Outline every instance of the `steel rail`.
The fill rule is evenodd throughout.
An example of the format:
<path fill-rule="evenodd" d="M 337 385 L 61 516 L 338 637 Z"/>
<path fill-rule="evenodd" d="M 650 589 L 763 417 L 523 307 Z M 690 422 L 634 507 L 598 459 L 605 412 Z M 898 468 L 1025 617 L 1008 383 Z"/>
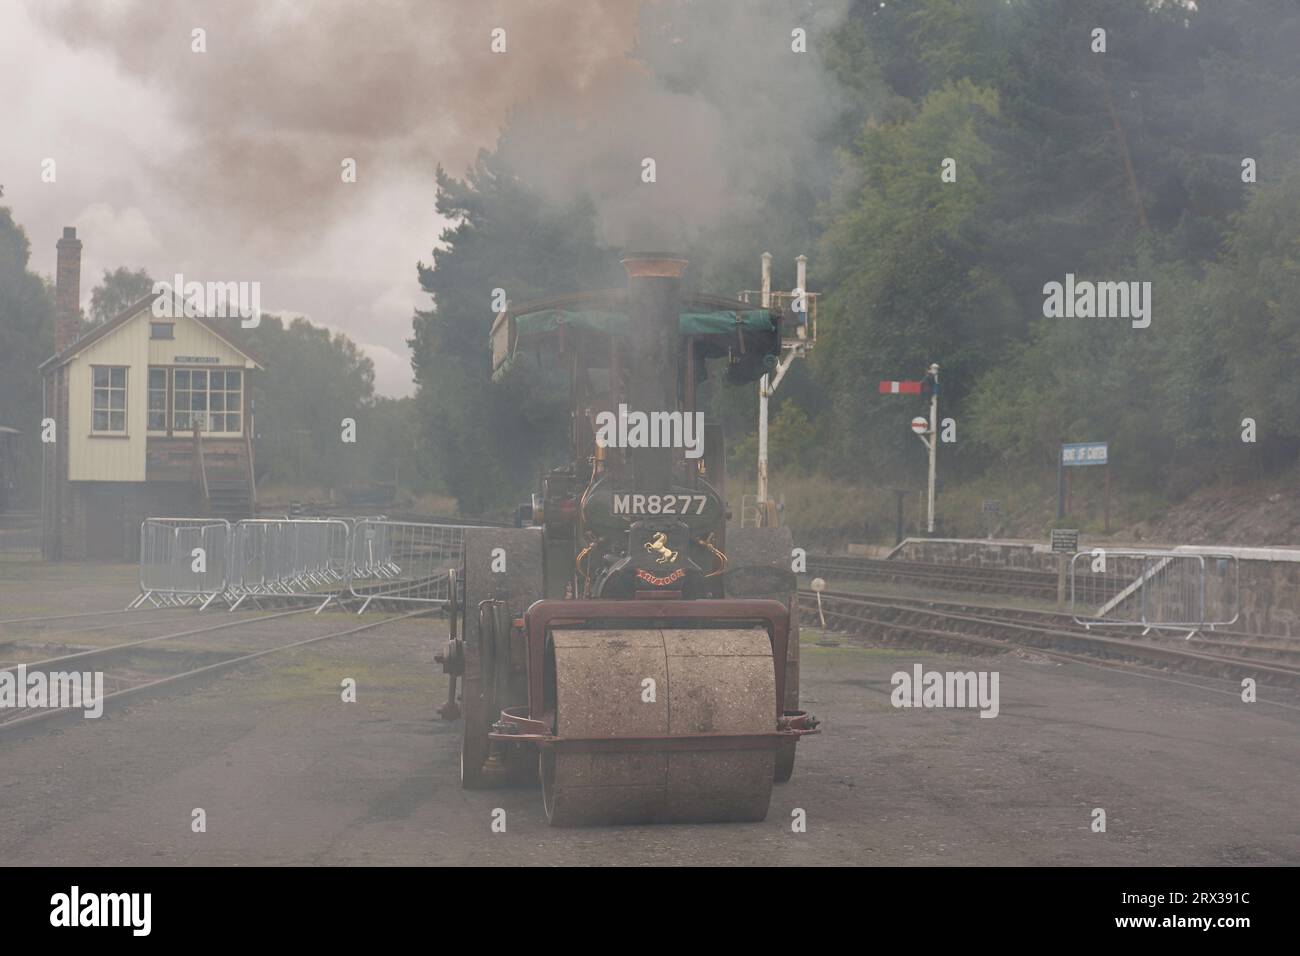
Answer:
<path fill-rule="evenodd" d="M 9 669 L 22 665 L 30 669 L 62 664 L 75 661 L 84 663 L 86 659 L 123 652 L 153 643 L 235 627 L 250 625 L 301 613 L 311 609 L 311 607 L 291 609 L 252 619 L 229 621 L 200 628 L 149 637 L 100 648 L 93 648 L 43 660 L 28 662 L 13 662 L 0 664 L 0 670 Z"/>
<path fill-rule="evenodd" d="M 903 604 L 953 612 L 994 621 L 1012 620 L 1017 623 L 1034 623 L 1079 633 L 1091 633 L 1085 625 L 1078 624 L 1069 613 L 1028 608 L 950 601 L 936 598 L 822 590 L 823 599 L 836 598 L 874 600 L 894 604 Z M 1176 642 L 1201 645 L 1206 647 L 1235 648 L 1244 652 L 1273 654 L 1300 660 L 1300 640 L 1279 635 L 1234 631 L 1215 628 L 1190 638 L 1153 632 L 1156 642 Z"/>
<path fill-rule="evenodd" d="M 334 638 L 347 636 L 420 615 L 430 613 L 429 609 L 421 608 L 403 615 L 372 622 L 347 629 L 304 639 L 250 653 L 164 677 L 105 695 L 100 699 L 106 712 L 110 704 L 115 706 L 123 701 L 183 682 L 219 672 L 267 656 L 289 650 L 310 645 Z M 58 708 L 43 711 L 0 723 L 0 736 L 61 718 L 79 718 L 82 708 Z"/>
<path fill-rule="evenodd" d="M 994 617 L 957 614 L 910 605 L 875 601 L 857 596 L 830 596 L 822 592 L 823 610 L 826 615 L 847 622 L 922 635 L 929 638 L 1003 650 L 1030 647 L 1046 656 L 1066 655 L 1075 659 L 1094 660 L 1099 656 L 1132 658 L 1199 671 L 1212 670 L 1211 676 L 1221 676 L 1226 670 L 1234 677 L 1269 678 L 1268 682 L 1290 687 L 1300 687 L 1300 668 L 1274 663 L 1261 663 L 1247 659 L 1178 649 L 1160 643 L 1142 642 L 1078 631 L 1069 631 L 1008 621 Z M 872 611 L 911 614 L 943 624 L 994 627 L 1000 632 L 997 636 L 971 634 L 871 615 Z M 1059 649 L 1061 644 L 1075 644 L 1095 653 L 1079 656 Z M 816 592 L 800 590 L 800 596 L 815 600 Z M 816 615 L 816 609 L 806 605 L 800 610 L 807 615 Z"/>

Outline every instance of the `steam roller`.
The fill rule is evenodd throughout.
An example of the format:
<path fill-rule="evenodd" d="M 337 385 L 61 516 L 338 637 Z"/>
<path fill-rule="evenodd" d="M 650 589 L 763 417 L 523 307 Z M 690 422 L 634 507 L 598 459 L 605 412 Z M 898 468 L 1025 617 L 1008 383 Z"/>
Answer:
<path fill-rule="evenodd" d="M 798 739 L 817 732 L 817 720 L 798 707 L 798 614 L 788 528 L 729 528 L 722 430 L 698 412 L 716 378 L 732 384 L 753 382 L 776 364 L 783 326 L 795 317 L 733 299 L 682 292 L 683 258 L 661 252 L 626 255 L 627 288 L 573 295 L 517 307 L 496 317 L 492 330 L 494 378 L 502 379 L 527 362 L 542 362 L 569 374 L 569 460 L 544 474 L 539 492 L 519 510 L 519 527 L 467 529 L 447 645 L 438 657 L 451 681 L 443 718 L 463 718 L 461 781 L 466 788 L 540 784 L 546 816 L 551 826 L 747 822 L 765 818 L 775 783 L 791 779 Z"/>

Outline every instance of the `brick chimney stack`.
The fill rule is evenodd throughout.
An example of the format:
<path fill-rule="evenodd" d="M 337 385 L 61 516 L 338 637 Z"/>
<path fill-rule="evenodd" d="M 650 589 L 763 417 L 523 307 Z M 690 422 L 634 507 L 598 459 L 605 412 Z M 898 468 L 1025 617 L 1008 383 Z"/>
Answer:
<path fill-rule="evenodd" d="M 80 275 L 82 243 L 76 236 L 76 227 L 64 227 L 63 236 L 57 243 L 55 338 L 55 350 L 57 355 L 76 340 L 79 330 L 80 302 Z"/>

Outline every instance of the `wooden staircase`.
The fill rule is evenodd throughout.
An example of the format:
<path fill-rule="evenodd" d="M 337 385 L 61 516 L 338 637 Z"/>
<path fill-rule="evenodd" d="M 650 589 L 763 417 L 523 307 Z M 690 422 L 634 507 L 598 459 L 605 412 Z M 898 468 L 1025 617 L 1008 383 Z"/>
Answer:
<path fill-rule="evenodd" d="M 251 442 L 247 437 L 217 438 L 200 436 L 196 433 L 188 437 L 151 437 L 148 441 L 146 476 L 148 481 L 185 482 L 194 485 L 199 513 L 232 521 L 253 516 L 256 511 L 256 489 Z"/>
<path fill-rule="evenodd" d="M 210 516 L 221 518 L 234 522 L 253 515 L 253 503 L 249 484 L 246 478 L 236 478 L 220 480 L 210 478 L 208 484 L 208 512 Z"/>

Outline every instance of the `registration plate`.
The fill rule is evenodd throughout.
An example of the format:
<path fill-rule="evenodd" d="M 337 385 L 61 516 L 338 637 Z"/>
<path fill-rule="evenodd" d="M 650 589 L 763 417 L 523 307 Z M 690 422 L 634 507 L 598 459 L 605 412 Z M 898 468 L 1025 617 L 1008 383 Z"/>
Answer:
<path fill-rule="evenodd" d="M 613 494 L 613 515 L 702 515 L 708 502 L 708 495 L 673 494 L 663 495 L 629 494 Z"/>

